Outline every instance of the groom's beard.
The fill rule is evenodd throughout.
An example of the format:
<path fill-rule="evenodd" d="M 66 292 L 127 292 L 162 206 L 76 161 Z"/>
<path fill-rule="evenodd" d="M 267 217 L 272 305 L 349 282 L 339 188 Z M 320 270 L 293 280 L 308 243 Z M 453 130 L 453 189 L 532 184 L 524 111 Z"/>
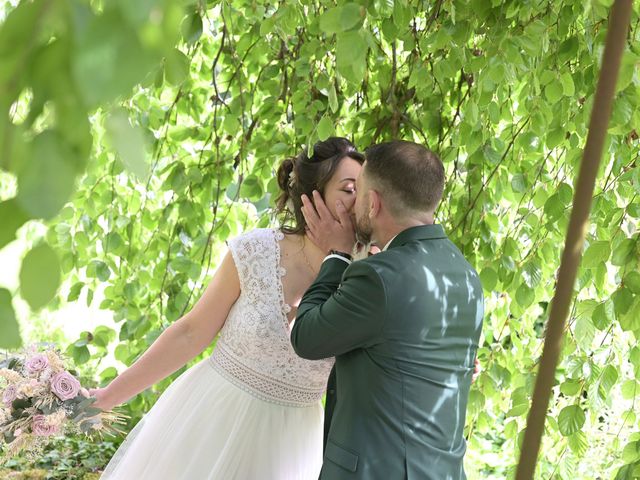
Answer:
<path fill-rule="evenodd" d="M 370 220 L 368 213 L 359 218 L 358 219 L 356 215 L 356 223 L 355 227 L 356 233 L 356 238 L 361 244 L 367 245 L 371 242 L 372 234 L 372 230 Z"/>

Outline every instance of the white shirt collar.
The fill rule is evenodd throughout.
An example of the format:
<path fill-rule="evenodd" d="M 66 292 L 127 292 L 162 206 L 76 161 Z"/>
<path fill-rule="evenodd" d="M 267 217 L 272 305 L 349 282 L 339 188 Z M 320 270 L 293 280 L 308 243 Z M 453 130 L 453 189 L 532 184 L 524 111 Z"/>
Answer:
<path fill-rule="evenodd" d="M 389 246 L 398 235 L 397 233 L 396 235 L 389 240 L 382 250 L 382 251 L 386 251 L 387 250 Z"/>

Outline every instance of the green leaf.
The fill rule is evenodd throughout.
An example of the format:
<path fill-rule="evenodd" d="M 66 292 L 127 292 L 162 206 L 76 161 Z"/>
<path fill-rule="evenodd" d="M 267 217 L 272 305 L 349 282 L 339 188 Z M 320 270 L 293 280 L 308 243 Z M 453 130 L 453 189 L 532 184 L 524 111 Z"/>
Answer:
<path fill-rule="evenodd" d="M 552 130 L 547 134 L 545 142 L 548 148 L 554 148 L 562 143 L 565 138 L 566 133 L 563 128 L 557 128 Z"/>
<path fill-rule="evenodd" d="M 103 326 L 99 326 L 94 330 L 92 343 L 97 346 L 102 348 L 106 348 L 110 342 L 115 339 L 115 331 L 110 328 Z"/>
<path fill-rule="evenodd" d="M 490 163 L 495 165 L 499 163 L 501 159 L 501 156 L 495 149 L 488 145 L 483 146 L 483 152 L 486 158 Z"/>
<path fill-rule="evenodd" d="M 87 267 L 87 276 L 90 277 L 98 278 L 100 281 L 105 282 L 109 279 L 111 273 L 109 268 L 107 264 L 101 261 L 97 260 L 93 260 Z"/>
<path fill-rule="evenodd" d="M 42 243 L 28 252 L 23 259 L 19 276 L 21 294 L 33 310 L 37 310 L 43 307 L 53 299 L 59 286 L 61 274 L 59 261 L 56 254 L 47 243 Z"/>
<path fill-rule="evenodd" d="M 548 101 L 552 103 L 556 103 L 562 98 L 563 92 L 563 86 L 558 80 L 554 80 L 545 87 L 545 95 Z"/>
<path fill-rule="evenodd" d="M 569 184 L 562 182 L 558 187 L 558 196 L 561 202 L 566 206 L 570 205 L 572 201 L 573 191 Z"/>
<path fill-rule="evenodd" d="M 516 174 L 512 177 L 511 184 L 512 188 L 514 192 L 519 193 L 523 193 L 526 189 L 526 183 L 524 175 L 520 174 Z"/>
<path fill-rule="evenodd" d="M 466 106 L 467 118 L 470 124 L 475 125 L 479 118 L 479 110 L 477 104 L 473 100 L 468 101 Z M 425 75 L 419 70 L 417 70 L 418 74 Z"/>
<path fill-rule="evenodd" d="M 636 369 L 640 369 L 640 348 L 638 347 L 633 347 L 630 352 L 629 357 L 629 359 Z"/>
<path fill-rule="evenodd" d="M 336 55 L 336 61 L 338 70 L 346 79 L 355 84 L 359 83 L 363 80 L 366 68 L 366 57 L 368 49 L 368 45 L 359 30 L 342 33 L 337 36 Z"/>
<path fill-rule="evenodd" d="M 362 22 L 365 11 L 361 6 L 355 3 L 348 3 L 340 7 L 334 7 L 324 12 L 319 19 L 319 26 L 322 31 L 329 34 L 333 34 L 346 31 L 358 25 Z"/>
<path fill-rule="evenodd" d="M 74 341 L 74 346 L 79 347 L 85 346 L 86 345 L 90 342 L 92 338 L 92 334 L 89 332 L 83 332 L 80 336 L 80 337 L 75 343 Z"/>
<path fill-rule="evenodd" d="M 485 267 L 480 273 L 480 278 L 483 288 L 486 292 L 490 292 L 494 290 L 497 284 L 498 276 L 496 272 L 493 268 L 489 267 Z"/>
<path fill-rule="evenodd" d="M 131 301 L 134 301 L 136 297 L 138 294 L 140 288 L 140 284 L 136 281 L 128 283 L 124 286 L 124 293 L 126 298 Z"/>
<path fill-rule="evenodd" d="M 326 116 L 319 121 L 317 128 L 317 132 L 319 140 L 325 140 L 334 134 L 334 128 L 332 120 Z"/>
<path fill-rule="evenodd" d="M 624 95 L 620 95 L 614 103 L 611 119 L 611 125 L 609 130 L 615 133 L 619 133 L 626 132 L 628 123 L 630 122 L 634 112 L 632 104 L 626 99 Z"/>
<path fill-rule="evenodd" d="M 595 241 L 590 244 L 583 254 L 582 264 L 584 268 L 596 268 L 601 262 L 605 262 L 608 260 L 611 253 L 610 243 L 606 241 Z"/>
<path fill-rule="evenodd" d="M 522 404 L 514 405 L 506 414 L 506 418 L 513 417 L 517 417 L 525 415 L 528 411 L 529 407 L 528 403 L 524 403 Z"/>
<path fill-rule="evenodd" d="M 56 215 L 68 200 L 74 190 L 75 170 L 74 164 L 77 160 L 72 149 L 65 141 L 58 132 L 49 130 L 40 134 L 33 140 L 30 157 L 20 169 L 18 173 L 18 193 L 16 200 L 23 211 L 32 218 L 50 219 Z"/>
<path fill-rule="evenodd" d="M 193 262 L 187 257 L 176 257 L 170 261 L 170 267 L 177 272 L 185 273 L 189 271 Z"/>
<path fill-rule="evenodd" d="M 125 20 L 128 23 L 132 26 L 139 26 L 144 24 L 154 12 L 154 9 L 157 8 L 158 2 L 155 0 L 141 0 L 133 3 L 126 0 L 112 0 L 111 4 L 114 1 Z"/>
<path fill-rule="evenodd" d="M 325 11 L 319 18 L 319 23 L 320 29 L 324 32 L 328 34 L 334 34 L 342 31 L 341 22 L 342 9 L 339 7 L 335 7 Z"/>
<path fill-rule="evenodd" d="M 46 5 L 43 0 L 39 0 L 32 2 L 21 2 L 13 9 L 9 13 L 0 25 L 0 51 L 3 56 L 0 71 L 0 85 L 6 85 L 7 90 L 3 91 L 4 100 L 11 104 L 19 92 L 22 82 L 20 73 L 24 75 L 23 65 L 28 59 L 30 51 L 33 46 L 33 35 L 32 30 Z M 3 4 L 3 14 L 8 11 Z M 13 77 L 14 82 L 7 81 Z M 13 87 L 10 91 L 9 86 Z"/>
<path fill-rule="evenodd" d="M 622 266 L 626 264 L 631 258 L 634 253 L 636 246 L 636 241 L 632 239 L 629 238 L 625 239 L 614 249 L 611 261 L 612 264 L 618 266 Z"/>
<path fill-rule="evenodd" d="M 562 42 L 558 50 L 559 55 L 558 60 L 559 62 L 563 62 L 574 57 L 578 50 L 580 43 L 577 38 L 574 36 Z"/>
<path fill-rule="evenodd" d="M 333 84 L 331 84 L 328 90 L 328 94 L 329 104 L 332 112 L 335 113 L 337 112 L 339 107 L 338 104 L 337 96 L 335 88 Z"/>
<path fill-rule="evenodd" d="M 178 49 L 172 49 L 165 59 L 165 74 L 168 82 L 174 85 L 180 85 L 188 78 L 189 74 L 190 59 Z"/>
<path fill-rule="evenodd" d="M 570 73 L 566 72 L 561 75 L 560 80 L 562 87 L 564 95 L 570 97 L 575 94 L 575 88 L 572 76 Z"/>
<path fill-rule="evenodd" d="M 241 197 L 246 198 L 253 201 L 258 201 L 263 197 L 264 193 L 263 184 L 261 179 L 254 175 L 252 175 L 244 179 L 240 192 Z"/>
<path fill-rule="evenodd" d="M 544 207 L 544 211 L 548 216 L 550 221 L 554 221 L 564 215 L 565 207 L 561 201 L 559 197 L 558 193 L 555 193 L 545 202 Z"/>
<path fill-rule="evenodd" d="M 622 453 L 622 460 L 626 463 L 632 463 L 636 462 L 640 460 L 640 441 L 633 441 L 624 446 Z"/>
<path fill-rule="evenodd" d="M 534 302 L 535 296 L 535 291 L 524 284 L 521 284 L 516 291 L 515 297 L 517 302 L 522 308 L 526 308 Z"/>
<path fill-rule="evenodd" d="M 560 385 L 560 391 L 565 395 L 570 396 L 574 396 L 578 394 L 581 390 L 582 386 L 582 382 L 578 380 L 572 379 L 568 379 Z"/>
<path fill-rule="evenodd" d="M 585 316 L 581 316 L 576 319 L 574 332 L 576 341 L 580 347 L 584 350 L 590 350 L 595 334 L 595 327 L 593 323 L 589 317 Z"/>
<path fill-rule="evenodd" d="M 86 104 L 91 107 L 114 99 L 129 92 L 138 83 L 142 81 L 147 73 L 151 71 L 159 59 L 142 46 L 137 31 L 129 25 L 116 9 L 110 9 L 96 16 L 84 11 L 85 19 L 88 23 L 78 30 L 72 67 L 74 78 Z"/>
<path fill-rule="evenodd" d="M 634 74 L 636 71 L 640 62 L 640 57 L 630 50 L 626 50 L 623 55 L 616 87 L 616 93 L 626 89 L 630 85 L 633 80 Z"/>
<path fill-rule="evenodd" d="M 341 7 L 340 20 L 340 26 L 342 31 L 345 31 L 360 25 L 364 17 L 366 11 L 364 7 L 356 3 L 348 3 Z"/>
<path fill-rule="evenodd" d="M 571 450 L 578 458 L 582 458 L 588 449 L 589 445 L 586 434 L 582 431 L 578 431 L 568 437 L 568 444 Z"/>
<path fill-rule="evenodd" d="M 107 367 L 99 374 L 101 382 L 106 382 L 110 381 L 116 377 L 118 373 L 116 368 L 114 367 Z"/>
<path fill-rule="evenodd" d="M 604 302 L 596 306 L 592 313 L 591 319 L 595 327 L 602 331 L 608 329 L 611 324 L 613 320 L 613 304 L 610 302 Z"/>
<path fill-rule="evenodd" d="M 618 379 L 618 372 L 616 368 L 611 365 L 607 365 L 603 370 L 601 374 L 600 381 L 600 388 L 599 393 L 601 393 L 601 398 L 607 398 L 610 394 L 613 387 Z"/>
<path fill-rule="evenodd" d="M 624 286 L 628 288 L 632 292 L 635 294 L 640 294 L 640 273 L 636 271 L 632 271 L 624 276 L 623 282 Z"/>
<path fill-rule="evenodd" d="M 114 349 L 114 355 L 116 359 L 126 365 L 130 363 L 132 357 L 128 343 L 121 343 Z"/>
<path fill-rule="evenodd" d="M 76 365 L 81 365 L 89 361 L 91 357 L 90 353 L 87 346 L 78 346 L 72 345 L 70 348 L 70 353 Z"/>
<path fill-rule="evenodd" d="M 260 25 L 260 35 L 264 37 L 274 32 L 275 20 L 273 16 L 271 17 L 265 18 L 263 22 Z"/>
<path fill-rule="evenodd" d="M 181 30 L 182 36 L 188 44 L 193 44 L 198 41 L 201 36 L 203 32 L 203 26 L 202 19 L 199 13 L 196 11 L 185 17 L 182 23 Z"/>
<path fill-rule="evenodd" d="M 3 225 L 0 229 L 0 249 L 15 239 L 16 237 L 15 233 L 29 218 L 27 214 L 22 210 L 15 198 L 14 198 L 1 202 L 0 203 L 0 225 Z"/>
<path fill-rule="evenodd" d="M 622 287 L 615 291 L 611 297 L 613 301 L 614 309 L 616 315 L 620 316 L 628 312 L 633 302 L 633 295 L 629 289 L 625 287 Z"/>
<path fill-rule="evenodd" d="M 532 289 L 536 288 L 539 284 L 542 278 L 542 271 L 540 265 L 538 261 L 531 261 L 524 265 L 523 271 L 525 282 Z"/>
<path fill-rule="evenodd" d="M 581 407 L 577 405 L 571 405 L 562 409 L 558 417 L 558 424 L 560 432 L 564 436 L 570 436 L 581 430 L 581 429 L 585 422 L 585 415 Z"/>
<path fill-rule="evenodd" d="M 105 253 L 117 253 L 123 249 L 124 243 L 122 238 L 118 232 L 111 232 L 105 236 L 101 242 Z"/>
<path fill-rule="evenodd" d="M 69 293 L 67 297 L 67 301 L 70 302 L 76 301 L 79 297 L 83 287 L 85 286 L 84 282 L 76 282 L 70 289 Z"/>
<path fill-rule="evenodd" d="M 410 25 L 410 23 L 414 16 L 414 13 L 410 2 L 403 2 L 395 1 L 394 4 L 394 9 L 392 18 L 394 22 L 397 26 L 399 30 L 406 30 Z M 452 16 L 453 23 L 455 23 L 455 15 Z"/>
<path fill-rule="evenodd" d="M 618 314 L 618 320 L 622 329 L 625 331 L 629 331 L 636 330 L 640 329 L 640 296 L 635 296 L 632 300 L 630 305 L 625 311 Z"/>
<path fill-rule="evenodd" d="M 624 399 L 629 400 L 635 398 L 640 392 L 640 383 L 633 379 L 624 382 L 621 388 L 621 392 Z"/>
<path fill-rule="evenodd" d="M 140 181 L 145 181 L 150 173 L 150 168 L 147 158 L 147 154 L 145 144 L 144 134 L 141 128 L 130 123 L 127 112 L 123 109 L 117 109 L 110 114 L 106 121 L 106 129 L 109 141 L 121 160 L 128 170 L 135 174 Z"/>
<path fill-rule="evenodd" d="M 12 304 L 12 297 L 9 291 L 4 288 L 0 288 L 0 348 L 5 349 L 12 349 L 19 348 L 22 344 L 18 323 L 15 314 Z"/>

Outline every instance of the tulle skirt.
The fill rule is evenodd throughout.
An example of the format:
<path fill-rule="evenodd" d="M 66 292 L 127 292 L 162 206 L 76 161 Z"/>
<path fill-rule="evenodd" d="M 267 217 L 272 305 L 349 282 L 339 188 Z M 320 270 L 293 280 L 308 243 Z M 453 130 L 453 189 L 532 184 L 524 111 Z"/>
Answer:
<path fill-rule="evenodd" d="M 307 407 L 290 407 L 267 402 L 257 398 L 231 383 L 215 371 L 206 359 L 183 373 L 163 394 L 154 406 L 129 434 L 106 468 L 101 478 L 105 480 L 139 480 L 144 479 L 183 480 L 310 480 L 318 478 L 322 462 L 322 434 L 323 412 L 320 403 Z"/>

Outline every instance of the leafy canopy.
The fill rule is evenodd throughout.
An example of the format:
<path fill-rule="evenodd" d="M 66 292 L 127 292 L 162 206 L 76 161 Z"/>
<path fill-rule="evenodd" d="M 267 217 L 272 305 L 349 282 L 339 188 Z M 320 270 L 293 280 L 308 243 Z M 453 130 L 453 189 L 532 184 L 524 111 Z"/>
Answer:
<path fill-rule="evenodd" d="M 112 311 L 120 329 L 104 327 L 85 333 L 69 348 L 77 363 L 93 364 L 115 344 L 115 358 L 128 366 L 168 324 L 183 315 L 199 296 L 229 236 L 274 222 L 270 208 L 277 187 L 273 171 L 283 158 L 335 133 L 353 138 L 360 147 L 393 138 L 415 139 L 441 154 L 449 179 L 437 217 L 481 276 L 487 299 L 483 346 L 478 353 L 484 371 L 471 393 L 467 419 L 469 478 L 503 478 L 513 470 L 529 405 L 544 329 L 572 201 L 574 181 L 586 137 L 611 0 L 556 1 L 443 0 L 424 2 L 393 0 L 271 2 L 234 0 L 187 3 L 182 14 L 176 2 L 36 1 L 22 3 L 8 15 L 0 31 L 0 166 L 16 183 L 0 205 L 0 246 L 5 246 L 28 219 L 44 219 L 50 227 L 44 245 L 37 244 L 24 260 L 20 294 L 36 309 L 54 297 L 59 277 L 71 286 L 67 301 L 92 301 L 97 286 L 106 286 L 101 307 Z M 638 130 L 640 126 L 638 6 L 636 2 L 601 171 L 597 183 L 588 238 L 557 379 L 538 473 L 541 478 L 611 477 L 630 478 L 640 469 L 639 438 L 635 404 L 640 378 L 640 322 Z M 1 310 L 4 346 L 17 346 L 14 314 L 4 297 Z M 157 397 L 145 392 L 128 405 L 135 418 Z M 118 373 L 111 367 L 100 373 L 105 382 Z M 31 285 L 39 265 L 48 272 Z"/>

